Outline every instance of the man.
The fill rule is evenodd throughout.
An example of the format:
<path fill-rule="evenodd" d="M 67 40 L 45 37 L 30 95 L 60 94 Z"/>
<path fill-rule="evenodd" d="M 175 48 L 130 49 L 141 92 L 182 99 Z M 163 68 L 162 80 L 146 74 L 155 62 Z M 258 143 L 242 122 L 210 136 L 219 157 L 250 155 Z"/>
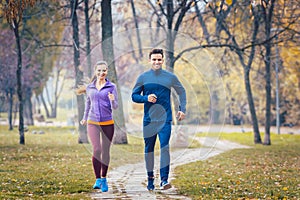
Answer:
<path fill-rule="evenodd" d="M 172 119 L 171 100 L 171 88 L 174 88 L 179 97 L 180 103 L 179 110 L 176 116 L 178 121 L 185 119 L 186 105 L 186 93 L 184 88 L 178 79 L 175 74 L 162 69 L 162 66 L 164 62 L 164 54 L 162 49 L 153 49 L 149 54 L 149 61 L 151 65 L 151 69 L 141 74 L 138 78 L 132 92 L 132 100 L 137 103 L 144 103 L 143 134 L 145 146 L 145 159 L 148 181 L 147 189 L 151 191 L 155 189 L 154 182 L 154 149 L 157 136 L 158 135 L 160 143 L 160 180 L 161 178 L 160 189 L 164 190 L 172 187 L 168 181 L 170 163 L 169 142 L 171 134 L 171 123 Z"/>

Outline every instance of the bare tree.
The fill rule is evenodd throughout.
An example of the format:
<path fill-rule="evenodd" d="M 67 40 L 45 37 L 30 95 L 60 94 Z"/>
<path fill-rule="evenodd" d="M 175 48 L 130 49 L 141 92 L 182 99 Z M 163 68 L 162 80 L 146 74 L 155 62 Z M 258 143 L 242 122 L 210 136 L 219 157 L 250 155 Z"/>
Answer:
<path fill-rule="evenodd" d="M 274 8 L 275 4 L 275 0 L 271 0 L 266 2 L 266 3 L 261 5 L 261 9 L 264 23 L 264 30 L 266 42 L 264 43 L 265 51 L 265 60 L 264 58 L 265 66 L 265 79 L 266 83 L 265 88 L 266 92 L 265 121 L 265 129 L 264 144 L 267 145 L 271 145 L 270 133 L 271 111 L 271 47 L 272 47 L 270 39 L 271 35 L 272 21 Z"/>
<path fill-rule="evenodd" d="M 260 22 L 261 17 L 258 8 L 251 7 L 254 19 L 252 22 L 252 27 L 250 44 L 239 43 L 234 33 L 228 28 L 231 21 L 230 20 L 226 20 L 229 15 L 229 11 L 233 9 L 237 2 L 236 0 L 233 0 L 230 5 L 226 5 L 226 10 L 225 7 L 225 0 L 220 2 L 219 6 L 207 2 L 206 8 L 211 11 L 205 14 L 209 14 L 216 19 L 216 28 L 214 34 L 213 32 L 209 33 L 204 22 L 202 21 L 203 17 L 201 12 L 196 10 L 198 17 L 199 23 L 203 30 L 207 43 L 208 44 L 201 44 L 201 45 L 185 49 L 176 56 L 174 60 L 176 61 L 178 59 L 185 53 L 194 50 L 202 48 L 228 48 L 232 51 L 236 53 L 243 68 L 244 74 L 244 82 L 246 90 L 249 108 L 250 110 L 254 135 L 254 143 L 262 143 L 259 130 L 258 122 L 255 109 L 250 80 L 250 74 L 251 68 L 255 54 L 257 38 Z M 227 37 L 222 39 L 220 36 L 221 31 L 225 33 Z M 246 52 L 250 54 L 248 56 Z M 248 5 L 250 5 L 250 1 Z"/>
<path fill-rule="evenodd" d="M 114 113 L 114 118 L 117 123 L 115 127 L 115 130 L 114 143 L 121 144 L 128 144 L 126 132 L 124 113 L 123 110 L 123 106 L 120 89 L 118 82 L 117 75 L 115 67 L 114 55 L 113 42 L 112 20 L 111 5 L 111 0 L 102 0 L 101 4 L 101 8 L 102 16 L 101 14 L 102 30 L 102 49 L 103 57 L 108 63 L 110 68 L 109 79 L 117 85 L 117 87 L 119 98 L 119 107 Z"/>
<path fill-rule="evenodd" d="M 79 69 L 80 65 L 80 51 L 79 30 L 79 26 L 77 14 L 78 4 L 78 0 L 70 0 L 71 14 L 70 18 L 71 18 L 73 33 L 73 48 L 74 54 L 73 54 L 75 74 L 75 88 L 78 88 L 81 84 L 82 86 L 83 75 L 83 71 Z M 78 142 L 81 143 L 88 143 L 88 139 L 86 130 L 84 126 L 80 124 L 80 118 L 78 117 L 79 131 L 79 135 Z M 77 105 L 78 116 L 82 116 L 83 116 L 84 110 L 84 99 L 83 95 L 78 95 L 76 96 L 77 100 Z"/>
<path fill-rule="evenodd" d="M 90 25 L 89 8 L 89 0 L 84 0 L 85 8 L 84 6 L 85 22 L 86 39 L 86 50 L 87 62 L 88 72 L 88 76 L 91 77 L 92 75 L 91 59 L 91 55 L 90 54 L 91 50 L 90 43 L 91 45 L 90 29 Z"/>
<path fill-rule="evenodd" d="M 139 51 L 139 55 L 142 59 L 143 56 L 142 45 L 139 29 L 138 16 L 136 15 L 136 11 L 135 7 L 134 2 L 133 0 L 130 0 L 130 2 L 132 10 L 134 22 L 136 31 L 138 46 Z"/>
<path fill-rule="evenodd" d="M 154 4 L 153 4 L 151 0 L 148 0 L 148 2 L 151 6 L 153 8 L 154 12 L 158 19 L 158 23 L 160 23 L 161 17 L 161 16 L 165 17 L 166 21 L 166 46 L 167 50 L 166 55 L 167 58 L 166 63 L 170 71 L 173 71 L 176 60 L 174 55 L 175 47 L 175 40 L 181 25 L 186 14 L 190 9 L 193 4 L 194 6 L 194 1 L 183 0 L 178 4 L 175 6 L 173 0 L 166 0 L 162 3 L 158 0 L 157 3 L 159 7 L 158 9 Z"/>
<path fill-rule="evenodd" d="M 53 75 L 50 80 L 52 81 L 48 84 L 47 83 L 44 87 L 44 91 L 46 96 L 46 101 L 42 92 L 39 96 L 41 100 L 45 110 L 47 118 L 56 118 L 57 116 L 57 109 L 58 101 L 63 89 L 65 80 L 66 79 L 66 75 L 62 75 L 63 66 L 60 66 L 58 63 L 57 66 L 53 68 Z M 48 90 L 49 84 L 52 86 L 50 87 L 54 87 L 53 93 L 51 95 L 49 92 L 49 88 Z"/>
<path fill-rule="evenodd" d="M 36 2 L 35 0 L 6 0 L 6 4 L 1 2 L 5 17 L 10 25 L 14 33 L 16 42 L 16 49 L 18 57 L 17 62 L 17 69 L 16 73 L 17 79 L 17 91 L 19 103 L 19 132 L 20 138 L 19 143 L 24 145 L 25 143 L 24 128 L 23 105 L 22 86 L 22 54 L 21 39 L 20 35 L 19 30 L 22 25 L 22 21 L 23 13 L 26 8 L 30 6 L 34 6 Z"/>

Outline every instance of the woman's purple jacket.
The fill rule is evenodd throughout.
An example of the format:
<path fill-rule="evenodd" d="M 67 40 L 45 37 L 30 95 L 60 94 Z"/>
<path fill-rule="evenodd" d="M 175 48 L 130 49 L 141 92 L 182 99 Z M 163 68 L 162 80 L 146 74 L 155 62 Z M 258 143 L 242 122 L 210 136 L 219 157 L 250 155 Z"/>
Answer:
<path fill-rule="evenodd" d="M 85 105 L 85 109 L 83 117 L 84 120 L 90 120 L 96 122 L 102 122 L 112 120 L 112 109 L 117 109 L 118 107 L 118 97 L 116 88 L 115 84 L 111 83 L 110 81 L 106 79 L 106 84 L 99 90 L 95 87 L 96 80 L 91 83 L 87 85 L 86 92 L 87 96 Z M 108 97 L 109 92 L 115 95 L 115 99 L 114 101 L 110 101 Z"/>

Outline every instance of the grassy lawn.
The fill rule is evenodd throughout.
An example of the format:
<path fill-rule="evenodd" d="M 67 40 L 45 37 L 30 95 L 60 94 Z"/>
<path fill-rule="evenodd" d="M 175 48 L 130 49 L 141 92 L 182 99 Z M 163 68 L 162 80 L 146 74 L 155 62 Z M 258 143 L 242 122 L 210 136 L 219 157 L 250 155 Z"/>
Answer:
<path fill-rule="evenodd" d="M 94 176 L 91 161 L 91 144 L 77 144 L 78 137 L 77 134 L 73 134 L 72 128 L 40 127 L 29 127 L 29 131 L 25 134 L 25 145 L 19 145 L 19 136 L 17 130 L 9 131 L 7 126 L 0 126 L 0 195 L 1 199 L 90 199 L 89 193 L 93 191 L 92 186 L 94 182 Z M 129 145 L 113 145 L 111 151 L 111 167 L 116 167 L 125 163 L 143 161 L 143 144 L 141 139 L 128 136 Z M 32 134 L 32 130 L 38 131 L 43 130 L 46 134 Z"/>
<path fill-rule="evenodd" d="M 300 171 L 300 135 L 271 135 L 272 146 L 257 145 L 253 145 L 253 135 L 250 133 L 236 133 L 228 134 L 224 133 L 220 135 L 220 139 L 226 139 L 253 147 L 249 149 L 236 149 L 219 155 L 202 162 L 197 162 L 178 167 L 174 170 L 178 177 L 172 183 L 179 189 L 179 193 L 190 196 L 194 199 L 300 199 L 300 181 L 299 177 Z"/>
<path fill-rule="evenodd" d="M 253 137 L 251 133 L 234 133 L 232 134 L 221 134 L 220 138 L 251 146 L 251 149 L 237 149 L 222 154 L 205 161 L 189 164 L 175 169 L 178 178 L 172 182 L 179 190 L 179 192 L 195 199 L 297 199 L 300 195 L 299 169 L 300 163 L 300 135 L 272 135 L 272 146 L 253 145 Z M 94 176 L 91 161 L 91 144 L 77 144 L 78 136 L 71 127 L 30 127 L 25 137 L 26 145 L 19 145 L 19 136 L 17 130 L 9 131 L 7 126 L 0 126 L 0 199 L 90 199 L 89 195 L 93 191 Z M 111 151 L 111 169 L 121 165 L 130 163 L 143 162 L 143 142 L 141 138 L 128 135 L 129 145 L 113 145 Z M 189 148 L 197 148 L 200 144 L 192 144 Z M 32 134 L 33 130 L 37 133 L 43 130 L 45 134 Z"/>

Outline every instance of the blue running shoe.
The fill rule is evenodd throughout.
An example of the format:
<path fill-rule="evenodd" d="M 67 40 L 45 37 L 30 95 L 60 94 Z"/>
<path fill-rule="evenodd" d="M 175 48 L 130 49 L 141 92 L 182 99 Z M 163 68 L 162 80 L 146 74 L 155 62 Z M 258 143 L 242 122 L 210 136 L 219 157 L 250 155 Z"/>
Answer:
<path fill-rule="evenodd" d="M 99 178 L 97 178 L 94 185 L 93 184 L 93 189 L 100 189 L 101 187 L 101 179 Z"/>
<path fill-rule="evenodd" d="M 160 185 L 160 189 L 162 190 L 166 190 L 171 188 L 172 187 L 170 183 L 169 184 L 167 180 L 165 180 L 161 182 Z"/>
<path fill-rule="evenodd" d="M 155 187 L 154 184 L 154 177 L 148 177 L 148 183 L 147 188 L 149 191 L 153 191 Z"/>
<path fill-rule="evenodd" d="M 103 192 L 107 192 L 108 191 L 108 187 L 107 180 L 106 178 L 101 178 L 101 191 Z"/>

